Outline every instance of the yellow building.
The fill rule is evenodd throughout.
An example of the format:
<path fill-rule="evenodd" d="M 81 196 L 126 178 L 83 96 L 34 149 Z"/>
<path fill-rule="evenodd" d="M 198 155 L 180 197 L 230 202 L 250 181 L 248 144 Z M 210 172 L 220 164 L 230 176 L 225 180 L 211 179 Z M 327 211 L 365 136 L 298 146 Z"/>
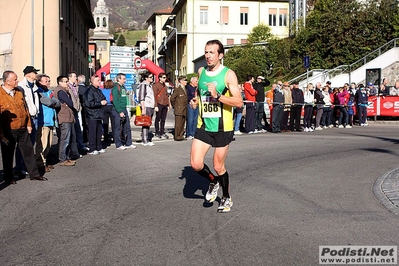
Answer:
<path fill-rule="evenodd" d="M 89 28 L 94 28 L 95 25 L 91 10 L 90 0 L 0 0 L 0 4 L 2 11 L 0 17 L 0 74 L 7 70 L 11 70 L 15 71 L 20 79 L 24 76 L 22 71 L 27 65 L 31 65 L 41 70 L 40 72 L 48 74 L 52 79 L 52 86 L 56 86 L 55 78 L 61 74 L 65 75 L 70 71 L 75 71 L 79 74 L 89 75 L 88 60 L 88 36 Z"/>

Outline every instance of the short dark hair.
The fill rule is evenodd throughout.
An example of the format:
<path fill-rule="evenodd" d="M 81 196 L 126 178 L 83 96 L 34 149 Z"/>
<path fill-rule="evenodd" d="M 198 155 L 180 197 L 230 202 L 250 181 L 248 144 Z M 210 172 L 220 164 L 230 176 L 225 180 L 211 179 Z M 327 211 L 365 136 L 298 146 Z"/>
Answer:
<path fill-rule="evenodd" d="M 65 78 L 68 79 L 68 77 L 64 75 L 61 75 L 57 77 L 57 84 L 59 84 L 62 80 L 63 79 Z"/>
<path fill-rule="evenodd" d="M 247 81 L 249 81 L 253 78 L 255 77 L 252 75 L 248 75 L 247 77 Z"/>
<path fill-rule="evenodd" d="M 218 51 L 219 54 L 224 54 L 224 50 L 225 52 L 223 44 L 218 40 L 214 39 L 215 40 L 210 40 L 205 44 L 207 45 L 211 45 L 215 44 L 219 46 Z"/>

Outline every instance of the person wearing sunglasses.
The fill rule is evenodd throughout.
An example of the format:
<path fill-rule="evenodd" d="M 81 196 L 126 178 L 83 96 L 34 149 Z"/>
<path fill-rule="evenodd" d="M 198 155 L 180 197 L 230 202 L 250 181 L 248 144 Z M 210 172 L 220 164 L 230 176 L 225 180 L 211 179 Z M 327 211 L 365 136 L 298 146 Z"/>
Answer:
<path fill-rule="evenodd" d="M 166 73 L 161 73 L 157 76 L 159 76 L 159 81 L 154 84 L 153 87 L 155 99 L 155 107 L 154 109 L 156 113 L 155 124 L 156 137 L 166 139 L 170 138 L 165 134 L 165 122 L 168 110 L 170 105 L 169 98 L 167 90 L 166 81 Z"/>

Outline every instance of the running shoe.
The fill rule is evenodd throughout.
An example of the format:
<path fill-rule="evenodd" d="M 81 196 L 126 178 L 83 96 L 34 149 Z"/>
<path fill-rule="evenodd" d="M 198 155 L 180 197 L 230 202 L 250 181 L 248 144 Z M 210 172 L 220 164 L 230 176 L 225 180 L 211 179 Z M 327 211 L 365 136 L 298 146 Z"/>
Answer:
<path fill-rule="evenodd" d="M 164 133 L 161 137 L 164 139 L 169 139 L 169 136 L 165 134 Z"/>
<path fill-rule="evenodd" d="M 119 150 L 126 150 L 126 147 L 125 146 L 121 146 L 115 149 Z"/>
<path fill-rule="evenodd" d="M 123 146 L 127 149 L 135 149 L 138 147 L 136 146 L 132 144 L 133 145 L 125 146 Z"/>
<path fill-rule="evenodd" d="M 106 153 L 106 150 L 104 149 L 100 149 L 102 150 L 98 150 L 98 153 L 102 153 L 100 154 Z"/>
<path fill-rule="evenodd" d="M 142 142 L 142 145 L 145 146 L 153 146 L 156 145 L 152 142 L 150 142 L 144 143 Z"/>
<path fill-rule="evenodd" d="M 243 133 L 239 131 L 234 131 L 234 135 L 242 135 Z"/>
<path fill-rule="evenodd" d="M 219 187 L 219 183 L 214 184 L 210 183 L 209 188 L 205 196 L 205 200 L 209 203 L 210 203 L 216 200 Z"/>
<path fill-rule="evenodd" d="M 94 151 L 87 153 L 90 155 L 96 155 L 100 154 L 100 152 L 95 150 Z"/>
<path fill-rule="evenodd" d="M 221 213 L 230 212 L 232 205 L 233 207 L 233 202 L 230 196 L 230 198 L 224 198 L 224 196 L 221 200 L 221 201 L 218 208 L 218 212 Z"/>

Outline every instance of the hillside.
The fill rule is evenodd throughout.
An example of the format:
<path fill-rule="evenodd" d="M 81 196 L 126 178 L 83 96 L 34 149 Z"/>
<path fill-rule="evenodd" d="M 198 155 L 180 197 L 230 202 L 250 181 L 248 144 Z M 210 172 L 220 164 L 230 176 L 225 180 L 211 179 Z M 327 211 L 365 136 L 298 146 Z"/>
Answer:
<path fill-rule="evenodd" d="M 156 10 L 164 9 L 173 5 L 173 0 L 156 0 L 148 1 L 140 0 L 142 1 L 124 0 L 105 0 L 106 5 L 110 11 L 109 22 L 111 31 L 116 28 L 133 29 L 142 29 L 145 22 Z M 97 0 L 90 0 L 92 9 L 92 11 L 97 4 Z"/>

